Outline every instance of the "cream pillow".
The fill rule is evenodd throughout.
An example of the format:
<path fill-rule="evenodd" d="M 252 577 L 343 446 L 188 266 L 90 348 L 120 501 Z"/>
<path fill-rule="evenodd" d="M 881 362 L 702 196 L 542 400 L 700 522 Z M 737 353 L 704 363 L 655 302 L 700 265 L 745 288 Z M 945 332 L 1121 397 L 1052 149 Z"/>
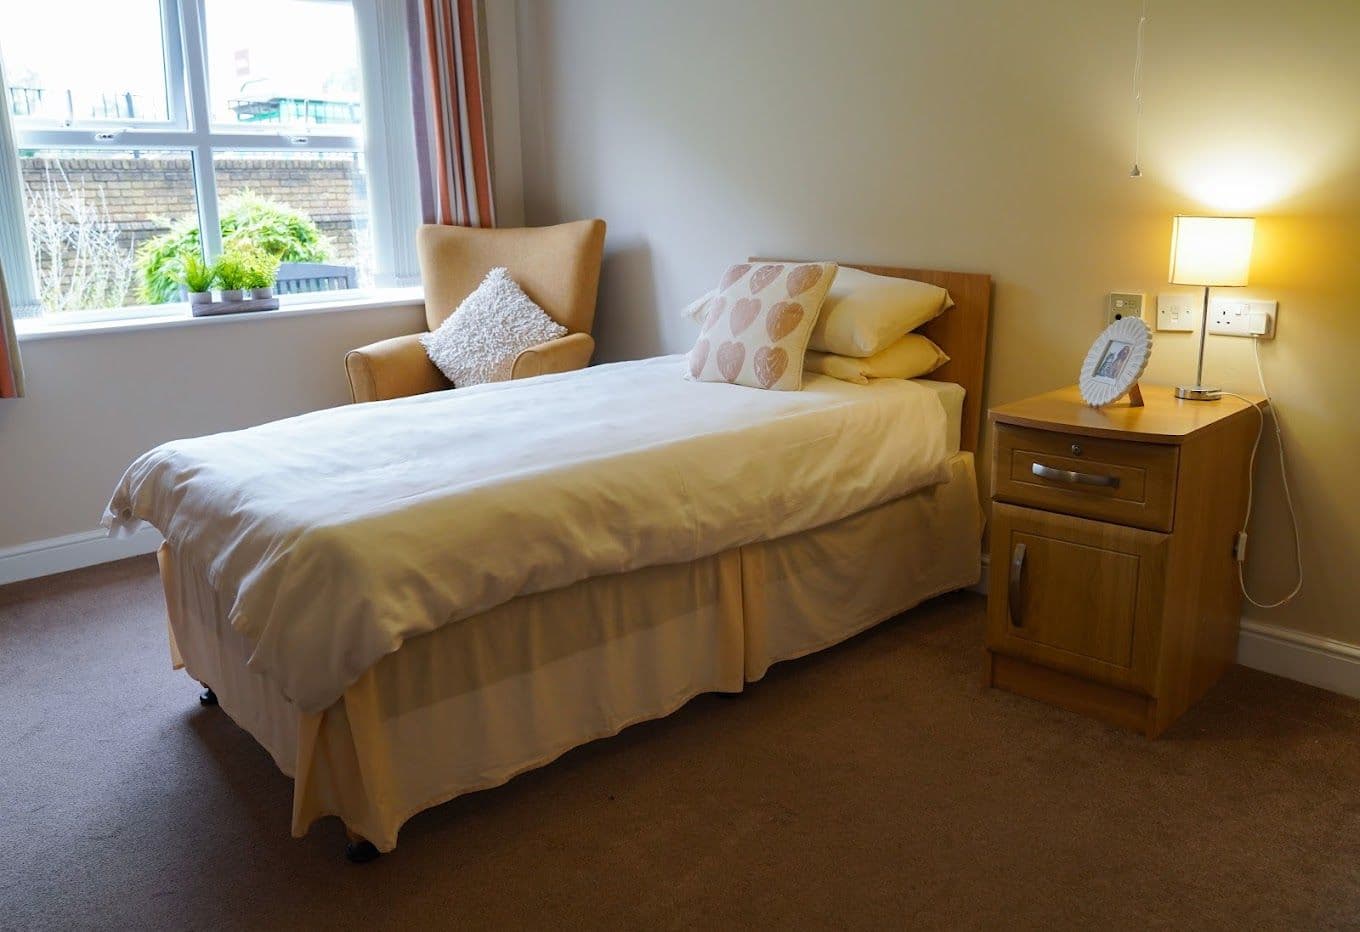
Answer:
<path fill-rule="evenodd" d="M 877 275 L 851 268 L 840 268 L 828 294 L 808 347 L 816 351 L 854 357 L 872 356 L 953 306 L 953 302 L 945 289 L 918 281 Z"/>
<path fill-rule="evenodd" d="M 569 331 L 551 318 L 524 293 L 505 268 L 493 268 L 482 282 L 434 332 L 421 335 L 419 340 L 433 363 L 455 387 L 510 380 L 515 359 L 524 350 L 566 335 Z"/>
<path fill-rule="evenodd" d="M 719 381 L 772 390 L 801 390 L 805 355 L 808 339 L 836 270 L 835 263 L 745 263 L 730 267 L 723 275 L 716 296 L 712 299 L 699 337 L 688 358 L 688 377 L 697 381 Z"/>
<path fill-rule="evenodd" d="M 909 379 L 925 376 L 951 360 L 934 342 L 920 334 L 910 333 L 880 352 L 868 357 L 853 357 L 808 351 L 805 360 L 805 371 L 825 374 L 844 381 L 865 384 L 872 378 L 888 378 Z"/>

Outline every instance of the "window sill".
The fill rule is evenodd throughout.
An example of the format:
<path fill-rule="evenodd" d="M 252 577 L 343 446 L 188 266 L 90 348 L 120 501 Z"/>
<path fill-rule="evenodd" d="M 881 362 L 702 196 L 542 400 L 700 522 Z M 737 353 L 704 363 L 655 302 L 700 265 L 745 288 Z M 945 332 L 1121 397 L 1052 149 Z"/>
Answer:
<path fill-rule="evenodd" d="M 317 295 L 292 299 L 286 298 L 279 310 L 201 317 L 190 316 L 187 305 L 181 305 L 177 311 L 141 317 L 63 322 L 58 314 L 44 318 L 19 320 L 15 322 L 19 342 L 37 341 L 97 334 L 144 331 L 194 326 L 228 324 L 266 319 L 290 318 L 337 312 L 394 307 L 407 307 L 423 304 L 423 293 L 421 287 L 399 287 Z"/>

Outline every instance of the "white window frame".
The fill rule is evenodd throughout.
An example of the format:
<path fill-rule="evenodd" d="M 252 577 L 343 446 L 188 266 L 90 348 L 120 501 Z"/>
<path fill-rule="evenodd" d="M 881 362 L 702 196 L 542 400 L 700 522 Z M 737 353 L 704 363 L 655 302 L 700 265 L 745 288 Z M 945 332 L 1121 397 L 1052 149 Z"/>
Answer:
<path fill-rule="evenodd" d="M 201 240 L 207 261 L 216 260 L 222 249 L 214 150 L 362 152 L 368 179 L 368 209 L 375 261 L 374 278 L 377 289 L 406 287 L 420 282 L 414 247 L 414 231 L 420 220 L 405 0 L 353 0 L 363 82 L 363 132 L 298 135 L 263 131 L 234 132 L 212 124 L 207 74 L 205 0 L 160 0 L 166 79 L 167 121 L 89 121 L 71 125 L 13 126 L 16 149 L 117 150 L 140 148 L 191 152 Z M 82 322 L 186 314 L 184 303 L 40 314 L 38 321 Z M 318 294 L 282 296 L 281 302 L 317 304 Z M 0 217 L 0 224 L 25 223 L 22 209 Z M 37 295 L 13 295 L 15 305 L 37 302 Z M 0 262 L 32 262 L 32 257 L 4 255 Z M 356 292 L 328 292 L 327 297 L 342 301 Z M 0 238 L 0 250 L 10 241 L 27 242 L 23 236 Z"/>

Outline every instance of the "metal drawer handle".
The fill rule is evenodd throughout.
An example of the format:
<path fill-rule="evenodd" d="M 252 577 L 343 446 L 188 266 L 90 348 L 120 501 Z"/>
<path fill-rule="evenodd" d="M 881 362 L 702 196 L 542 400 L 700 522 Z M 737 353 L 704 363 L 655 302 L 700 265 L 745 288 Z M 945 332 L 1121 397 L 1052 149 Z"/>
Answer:
<path fill-rule="evenodd" d="M 1022 543 L 1016 543 L 1012 553 L 1008 584 L 1008 603 L 1007 607 L 1012 626 L 1020 627 L 1023 623 L 1016 612 L 1020 596 L 1020 589 L 1026 553 L 1026 545 Z"/>
<path fill-rule="evenodd" d="M 1073 484 L 1079 484 L 1112 488 L 1117 488 L 1121 482 L 1118 477 L 1059 469 L 1035 462 L 1032 466 L 1032 474 L 1041 478 Z"/>

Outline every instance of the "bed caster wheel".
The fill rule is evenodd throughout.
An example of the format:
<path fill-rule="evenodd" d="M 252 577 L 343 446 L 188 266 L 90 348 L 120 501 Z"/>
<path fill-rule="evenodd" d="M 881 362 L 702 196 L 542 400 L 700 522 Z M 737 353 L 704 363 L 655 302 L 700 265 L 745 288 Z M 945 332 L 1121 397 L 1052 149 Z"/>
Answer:
<path fill-rule="evenodd" d="M 361 839 L 356 841 L 349 841 L 346 846 L 345 855 L 349 862 L 355 864 L 363 864 L 371 862 L 380 857 L 380 851 L 369 841 Z"/>
<path fill-rule="evenodd" d="M 214 707 L 218 705 L 218 698 L 213 690 L 208 686 L 199 694 L 199 701 L 202 706 L 207 707 Z"/>

